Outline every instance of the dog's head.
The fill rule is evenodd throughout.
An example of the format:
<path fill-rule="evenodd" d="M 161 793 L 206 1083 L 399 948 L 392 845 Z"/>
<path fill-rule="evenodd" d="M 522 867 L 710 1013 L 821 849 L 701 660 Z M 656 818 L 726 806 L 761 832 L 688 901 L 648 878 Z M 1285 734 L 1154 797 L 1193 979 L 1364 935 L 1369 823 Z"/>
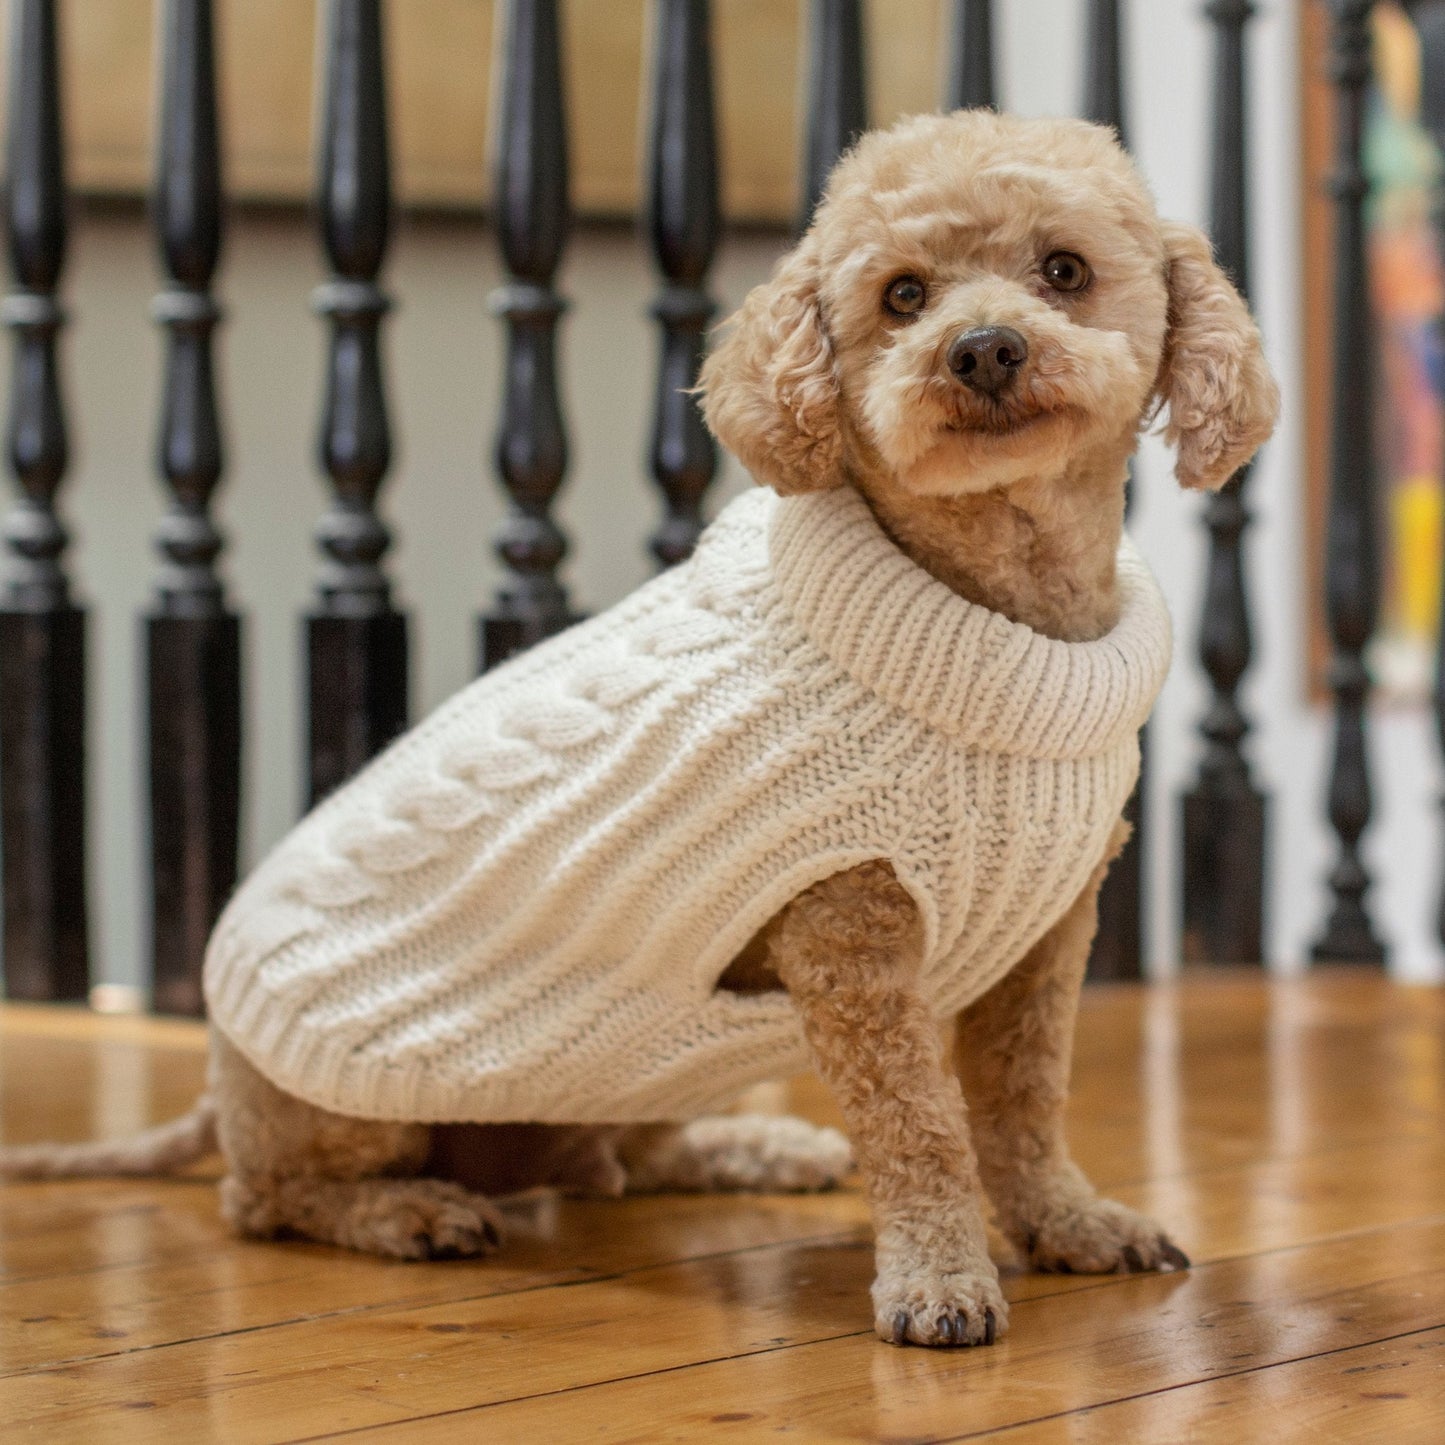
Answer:
<path fill-rule="evenodd" d="M 1117 439 L 1130 450 L 1140 425 L 1160 406 L 1167 410 L 1166 436 L 1178 449 L 1177 476 L 1188 487 L 1218 487 L 1248 459 L 1272 429 L 1279 398 L 1248 311 L 1197 228 L 1161 221 L 1134 166 L 1108 130 L 1077 121 L 1023 119 L 966 111 L 911 118 L 863 138 L 837 165 L 807 234 L 766 284 L 753 289 L 700 381 L 709 425 L 757 478 L 786 493 L 834 486 L 858 471 L 880 466 L 907 489 L 932 496 L 977 492 L 1060 471 L 1080 448 Z"/>

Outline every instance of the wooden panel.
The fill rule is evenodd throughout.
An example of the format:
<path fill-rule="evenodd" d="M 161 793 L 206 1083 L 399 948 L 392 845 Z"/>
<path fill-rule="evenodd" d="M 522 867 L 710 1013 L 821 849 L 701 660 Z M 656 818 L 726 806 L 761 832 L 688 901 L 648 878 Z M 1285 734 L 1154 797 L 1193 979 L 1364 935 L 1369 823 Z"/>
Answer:
<path fill-rule="evenodd" d="M 756 1439 L 790 1430 L 810 1439 L 928 1441 L 978 1435 L 1032 1420 L 1084 1410 L 1138 1392 L 1190 1385 L 1202 1377 L 1257 1370 L 1408 1329 L 1428 1310 L 1436 1320 L 1445 1304 L 1445 1271 L 1436 1264 L 1411 1277 L 1411 1251 L 1428 1233 L 1436 1250 L 1445 1244 L 1445 1226 L 1399 1236 L 1375 1237 L 1197 1270 L 1187 1281 L 1156 1277 L 1069 1291 L 1014 1308 L 1012 1333 L 991 1350 L 936 1354 L 883 1347 L 869 1333 L 788 1348 L 771 1339 L 747 1357 L 710 1361 L 672 1377 L 656 1374 L 360 1434 L 366 1440 L 444 1441 L 483 1431 L 493 1439 L 575 1439 L 645 1445 L 677 1439 Z M 1257 1423 L 1243 1425 L 1235 1440 L 1280 1438 Z M 1186 1438 L 1165 1432 L 1114 1436 L 1147 1442 Z M 1259 1300 L 1283 1288 L 1291 1302 L 1271 1308 Z M 1398 1267 L 1406 1277 L 1381 1278 Z"/>
<path fill-rule="evenodd" d="M 1437 1439 L 1445 1416 L 1445 1330 L 1433 1329 L 1264 1370 L 1247 1367 L 1226 1377 L 1021 1428 L 1006 1435 L 1010 1445 L 1040 1445 L 1063 1440 L 1072 1445 L 1116 1445 L 1122 1441 L 1189 1441 L 1191 1445 L 1235 1445 L 1250 1439 L 1348 1441 L 1352 1445 L 1387 1445 Z"/>
<path fill-rule="evenodd" d="M 409 1307 L 379 1306 L 257 1331 L 238 1322 L 222 1334 L 160 1349 L 134 1348 L 115 1319 L 133 1291 L 110 1281 L 96 1281 L 112 1312 L 86 1320 L 91 1338 L 112 1341 L 68 1362 L 62 1379 L 47 1371 L 0 1379 L 0 1406 L 12 1428 L 40 1424 L 80 1434 L 143 1400 L 149 1441 L 265 1441 L 405 1422 L 398 1439 L 451 1439 L 480 1430 L 489 1438 L 628 1441 L 686 1438 L 705 1424 L 739 1423 L 738 1435 L 803 1422 L 816 1438 L 846 1438 L 864 1408 L 872 1437 L 927 1439 L 968 1430 L 995 1429 L 1136 1394 L 1368 1343 L 1445 1319 L 1445 1223 L 1438 1221 L 1198 1267 L 1187 1277 L 1036 1281 L 1023 1301 L 1015 1288 L 1012 1332 L 992 1350 L 942 1353 L 887 1348 L 855 1324 L 871 1275 L 871 1251 L 861 1244 L 744 1251 L 588 1283 Z"/>
<path fill-rule="evenodd" d="M 798 1209 L 753 1200 L 723 1217 L 694 1201 L 679 1211 L 676 1201 L 633 1201 L 622 1220 L 618 1210 L 540 1210 L 534 1220 L 513 1211 L 514 1236 L 498 1261 L 439 1270 L 422 1265 L 390 1264 L 318 1247 L 231 1242 L 216 1217 L 212 1185 L 208 1181 L 176 1185 L 177 1200 L 151 1215 L 148 1258 L 124 1253 L 117 1242 L 102 1263 L 67 1259 L 59 1247 L 66 1235 L 71 1249 L 85 1218 L 68 1210 L 51 1224 L 36 1188 L 15 1189 L 17 1206 L 3 1210 L 7 1237 L 24 1241 L 24 1259 L 17 1245 L 1 1284 L 0 1353 L 6 1373 L 87 1359 L 113 1350 L 142 1351 L 288 1323 L 310 1351 L 313 1337 L 330 1336 L 339 1317 L 360 1313 L 359 1329 L 368 1334 L 392 1328 L 373 1317 L 377 1308 L 438 1311 L 443 1320 L 458 1308 L 512 1310 L 518 1292 L 585 1286 L 602 1275 L 632 1278 L 690 1259 L 767 1257 L 780 1246 L 825 1251 L 861 1248 L 867 1215 L 857 1198 L 804 1201 Z M 135 1211 L 135 1185 L 116 1185 L 110 1212 Z M 98 1337 L 125 1341 L 106 1350 L 94 1347 Z M 216 1250 L 225 1251 L 225 1268 L 218 1272 Z M 559 1289 L 553 1298 L 560 1311 L 566 1294 Z M 420 1316 L 405 1328 L 421 1330 Z M 588 1294 L 588 1310 L 601 1304 Z"/>
<path fill-rule="evenodd" d="M 83 1436 L 135 1416 L 149 1440 L 267 1440 L 360 1431 L 364 1438 L 635 1441 L 796 1434 L 801 1438 L 937 1440 L 1007 1430 L 1017 1439 L 1268 1440 L 1331 1424 L 1338 1439 L 1421 1438 L 1440 1410 L 1440 1340 L 1445 1321 L 1445 1162 L 1445 993 L 1329 970 L 1306 981 L 1271 986 L 1233 973 L 1171 987 L 1100 986 L 1084 999 L 1073 1103 L 1075 1153 L 1112 1194 L 1165 1216 L 1197 1261 L 1187 1276 L 1008 1276 L 1013 1331 L 994 1350 L 935 1352 L 884 1347 L 868 1331 L 866 1209 L 857 1193 L 748 1199 L 697 1197 L 530 1205 L 497 1259 L 449 1264 L 391 1264 L 318 1247 L 235 1242 L 217 1219 L 210 1179 L 14 1185 L 0 1190 L 0 1417 L 52 1437 Z M 203 1034 L 197 1027 L 15 1006 L 0 1011 L 0 1119 L 7 1139 L 115 1134 L 183 1107 L 201 1083 Z M 753 1105 L 829 1114 L 815 1082 L 759 1088 Z"/>
<path fill-rule="evenodd" d="M 405 204 L 472 208 L 482 203 L 488 187 L 484 155 L 493 77 L 494 0 L 401 0 L 388 8 L 398 193 Z M 311 193 L 316 7 L 296 0 L 217 0 L 223 128 L 228 141 L 228 183 L 233 195 L 295 201 Z M 787 222 L 794 214 L 799 153 L 797 99 L 801 70 L 801 0 L 727 0 L 715 14 L 724 210 L 730 217 Z M 78 0 L 64 8 L 68 114 L 75 183 L 83 190 L 134 194 L 149 186 L 154 0 Z M 642 96 L 647 23 L 645 0 L 565 0 L 562 7 L 577 208 L 589 214 L 631 214 L 638 204 Z M 941 51 L 919 37 L 941 36 L 942 0 L 894 0 L 869 7 L 870 84 L 874 122 L 938 105 Z"/>

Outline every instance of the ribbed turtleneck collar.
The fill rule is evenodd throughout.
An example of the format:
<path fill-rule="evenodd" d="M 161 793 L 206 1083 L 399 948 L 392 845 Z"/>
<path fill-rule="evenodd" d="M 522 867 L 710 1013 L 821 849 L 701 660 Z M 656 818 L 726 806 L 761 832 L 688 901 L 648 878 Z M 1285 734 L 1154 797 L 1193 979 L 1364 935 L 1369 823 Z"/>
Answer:
<path fill-rule="evenodd" d="M 851 676 L 889 701 L 937 728 L 990 751 L 1040 758 L 1082 757 L 1102 751 L 1142 725 L 1164 680 L 1170 658 L 1170 623 L 1164 600 L 1145 562 L 1126 537 L 1117 556 L 1122 615 L 1110 633 L 1094 641 L 1069 643 L 1049 638 L 955 594 L 908 558 L 886 535 L 861 497 L 847 486 L 795 497 L 749 496 L 746 505 L 764 510 L 773 578 L 789 611 L 817 646 Z"/>

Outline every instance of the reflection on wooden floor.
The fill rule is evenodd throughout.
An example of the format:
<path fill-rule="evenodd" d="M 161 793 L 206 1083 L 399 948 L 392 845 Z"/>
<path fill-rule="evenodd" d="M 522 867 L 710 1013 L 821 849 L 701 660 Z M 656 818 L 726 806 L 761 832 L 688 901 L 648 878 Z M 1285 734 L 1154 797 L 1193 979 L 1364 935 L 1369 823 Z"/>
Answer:
<path fill-rule="evenodd" d="M 269 1442 L 349 1435 L 400 1441 L 643 1441 L 749 1439 L 935 1441 L 998 1435 L 1010 1441 L 1440 1441 L 1445 1422 L 1445 994 L 1339 973 L 1272 987 L 1237 975 L 1154 988 L 1104 987 L 1087 994 L 1077 1052 L 1074 1137 L 1079 1160 L 1113 1195 L 1158 1214 L 1197 1262 L 1185 1277 L 1009 1277 L 1013 1331 L 996 1348 L 956 1353 L 889 1348 L 870 1335 L 866 1214 L 857 1194 L 743 1199 L 689 1198 L 547 1205 L 522 1218 L 507 1250 L 493 1261 L 393 1265 L 318 1247 L 235 1242 L 217 1222 L 209 1168 L 181 1181 L 10 1185 L 0 1190 L 0 1415 L 6 1439 Z M 0 1013 L 0 1112 L 6 1140 L 121 1132 L 185 1108 L 203 1076 L 203 1037 L 194 1026 L 13 1007 Z M 814 1085 L 798 1084 L 792 1102 L 819 1118 L 830 1114 Z"/>

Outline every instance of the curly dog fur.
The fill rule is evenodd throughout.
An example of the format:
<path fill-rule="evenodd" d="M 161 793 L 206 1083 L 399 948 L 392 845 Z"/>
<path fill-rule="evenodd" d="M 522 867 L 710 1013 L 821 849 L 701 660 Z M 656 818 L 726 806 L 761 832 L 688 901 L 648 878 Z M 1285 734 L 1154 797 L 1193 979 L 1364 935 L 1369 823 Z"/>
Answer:
<path fill-rule="evenodd" d="M 1110 132 L 1084 123 L 964 113 L 912 118 L 864 138 L 838 165 L 806 236 L 744 303 L 699 384 L 709 425 L 761 482 L 786 493 L 851 484 L 911 559 L 961 595 L 1059 640 L 1089 640 L 1108 632 L 1120 613 L 1115 573 L 1127 463 L 1142 426 L 1162 410 L 1183 486 L 1223 485 L 1270 433 L 1279 401 L 1251 318 L 1197 229 L 1159 220 L 1147 190 Z M 816 884 L 783 908 L 722 975 L 726 989 L 786 988 L 797 1005 L 817 1068 L 839 1102 L 876 1221 L 875 1325 L 883 1339 L 934 1346 L 992 1343 L 1009 1317 L 986 1243 L 985 1207 L 1035 1268 L 1084 1271 L 1178 1269 L 1188 1261 L 1154 1222 L 1097 1195 L 1069 1155 L 1062 1128 L 1076 1003 L 1095 923 L 1098 885 L 1127 832 L 1122 822 L 1086 890 L 1001 982 L 956 1019 L 951 1057 L 915 984 L 922 932 L 915 905 L 885 862 L 868 862 Z M 663 1127 L 424 1126 L 333 1116 L 276 1090 L 216 1034 L 209 1095 L 183 1130 L 153 1131 L 153 1167 L 168 1167 L 215 1140 L 228 1162 L 221 1207 L 234 1228 L 254 1236 L 287 1233 L 401 1258 L 481 1254 L 499 1243 L 502 1222 L 488 1197 L 540 1183 L 605 1195 L 640 1189 L 811 1188 L 832 1185 L 849 1166 L 845 1142 L 799 1121 L 738 1116 Z M 985 327 L 1007 327 L 1027 345 L 1006 386 L 968 385 L 950 359 L 956 338 Z M 9 1151 L 0 1172 L 60 1174 L 145 1166 L 145 1140 L 107 1149 Z M 887 301 L 904 278 L 907 308 Z"/>

